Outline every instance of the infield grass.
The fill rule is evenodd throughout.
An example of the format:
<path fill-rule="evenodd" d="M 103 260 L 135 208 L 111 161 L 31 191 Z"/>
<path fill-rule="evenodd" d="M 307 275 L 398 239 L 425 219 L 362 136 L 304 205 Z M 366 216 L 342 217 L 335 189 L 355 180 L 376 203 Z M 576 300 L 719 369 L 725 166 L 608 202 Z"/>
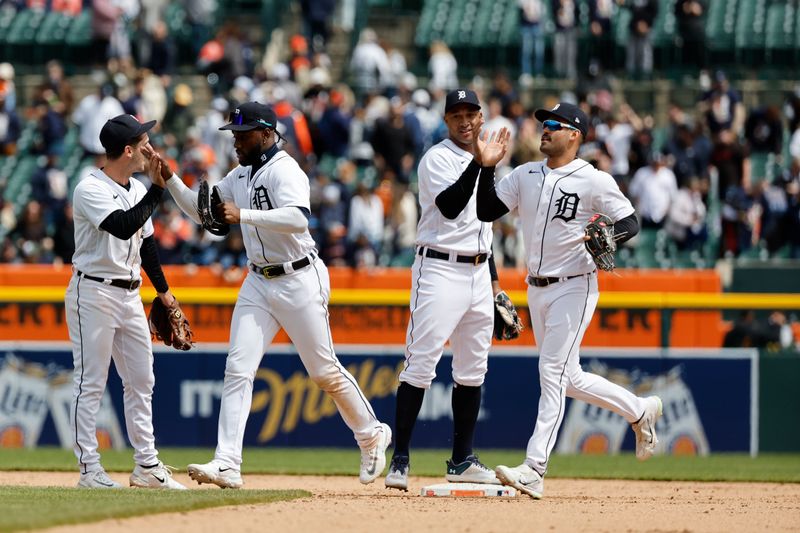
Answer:
<path fill-rule="evenodd" d="M 91 522 L 107 519 L 171 512 L 182 512 L 212 507 L 272 502 L 310 496 L 308 492 L 300 490 L 283 491 L 267 490 L 216 491 L 126 490 L 111 490 L 62 488 L 0 487 L 0 499 L 3 511 L 0 515 L 0 532 L 6 532 Z"/>
<path fill-rule="evenodd" d="M 645 462 L 638 462 L 631 452 L 615 456 L 569 455 L 553 455 L 547 477 L 610 479 L 705 481 L 742 481 L 800 483 L 800 454 L 765 454 L 752 458 L 745 454 L 731 454 L 719 453 L 706 457 L 656 456 Z M 349 449 L 267 448 L 248 448 L 244 450 L 243 474 L 338 475 L 358 476 L 359 452 L 355 446 Z M 75 471 L 77 480 L 77 471 L 72 451 L 58 448 L 16 449 L 0 449 L 0 470 Z M 444 477 L 445 461 L 449 456 L 450 450 L 413 450 L 411 459 L 412 475 Z M 162 448 L 159 455 L 162 461 L 184 472 L 188 463 L 207 462 L 213 458 L 213 450 L 194 448 Z M 524 450 L 478 450 L 482 462 L 491 468 L 497 464 L 518 465 L 524 458 Z M 132 450 L 117 451 L 103 450 L 103 464 L 108 471 L 129 472 L 133 467 Z"/>

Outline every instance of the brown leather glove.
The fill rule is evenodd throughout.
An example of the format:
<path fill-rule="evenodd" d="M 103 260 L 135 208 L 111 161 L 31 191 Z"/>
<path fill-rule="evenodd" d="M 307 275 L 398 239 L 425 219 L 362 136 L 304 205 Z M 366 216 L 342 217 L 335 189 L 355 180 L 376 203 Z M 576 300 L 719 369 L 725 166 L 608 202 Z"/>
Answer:
<path fill-rule="evenodd" d="M 183 351 L 190 350 L 193 345 L 193 335 L 189 323 L 179 305 L 177 299 L 173 299 L 173 303 L 169 307 L 165 306 L 160 298 L 156 297 L 153 302 L 148 318 L 149 325 L 151 333 L 157 340 L 163 341 L 165 345 L 170 346 Z"/>

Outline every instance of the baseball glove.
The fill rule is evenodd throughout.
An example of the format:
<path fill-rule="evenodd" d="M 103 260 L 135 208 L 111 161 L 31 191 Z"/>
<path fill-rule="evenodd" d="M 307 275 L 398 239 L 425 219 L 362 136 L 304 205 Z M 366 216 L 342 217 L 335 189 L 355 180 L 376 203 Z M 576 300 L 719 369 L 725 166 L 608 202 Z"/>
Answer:
<path fill-rule="evenodd" d="M 148 318 L 149 325 L 151 333 L 157 340 L 163 341 L 165 345 L 170 346 L 183 351 L 190 350 L 193 345 L 193 335 L 189 323 L 179 305 L 177 299 L 173 299 L 172 305 L 168 307 L 164 305 L 159 297 L 155 297 Z"/>
<path fill-rule="evenodd" d="M 615 266 L 614 254 L 617 248 L 615 240 L 613 221 L 606 215 L 597 213 L 592 216 L 585 228 L 585 235 L 589 238 L 584 241 L 585 246 L 598 268 L 609 272 L 614 270 Z"/>
<path fill-rule="evenodd" d="M 494 319 L 494 337 L 498 340 L 510 340 L 518 337 L 523 327 L 513 304 L 505 292 L 502 291 L 495 296 L 494 303 L 495 308 Z"/>
<path fill-rule="evenodd" d="M 231 227 L 217 216 L 217 207 L 223 203 L 216 186 L 210 187 L 205 179 L 200 179 L 197 207 L 199 218 L 204 229 L 217 236 L 224 236 L 228 234 Z"/>

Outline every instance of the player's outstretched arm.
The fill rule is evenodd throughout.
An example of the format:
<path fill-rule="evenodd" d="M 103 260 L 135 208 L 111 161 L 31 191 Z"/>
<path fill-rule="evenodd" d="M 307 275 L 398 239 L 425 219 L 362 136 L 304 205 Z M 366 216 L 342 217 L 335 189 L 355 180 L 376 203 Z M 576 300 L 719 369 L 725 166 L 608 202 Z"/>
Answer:
<path fill-rule="evenodd" d="M 172 196 L 179 208 L 197 224 L 201 224 L 197 209 L 198 197 L 197 193 L 188 188 L 176 174 L 170 172 L 170 176 L 166 180 L 166 185 Z"/>

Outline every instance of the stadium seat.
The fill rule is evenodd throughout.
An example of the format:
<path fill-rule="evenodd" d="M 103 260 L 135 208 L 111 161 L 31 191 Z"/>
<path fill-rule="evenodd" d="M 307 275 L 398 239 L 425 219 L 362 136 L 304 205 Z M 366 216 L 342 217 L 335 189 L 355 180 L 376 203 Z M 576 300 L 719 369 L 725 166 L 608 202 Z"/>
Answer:
<path fill-rule="evenodd" d="M 794 48 L 794 32 L 796 11 L 796 7 L 791 3 L 774 3 L 767 8 L 766 29 L 765 43 L 768 50 L 785 50 Z"/>
<path fill-rule="evenodd" d="M 735 37 L 736 57 L 741 61 L 753 61 L 761 58 L 765 45 L 765 34 L 767 11 L 767 0 L 742 0 L 740 4 L 740 8 L 737 16 L 736 33 Z"/>
<path fill-rule="evenodd" d="M 656 253 L 658 234 L 658 230 L 650 228 L 643 228 L 636 237 L 635 247 L 633 257 L 635 264 L 640 268 L 656 268 L 661 266 L 659 261 L 656 257 Z"/>

